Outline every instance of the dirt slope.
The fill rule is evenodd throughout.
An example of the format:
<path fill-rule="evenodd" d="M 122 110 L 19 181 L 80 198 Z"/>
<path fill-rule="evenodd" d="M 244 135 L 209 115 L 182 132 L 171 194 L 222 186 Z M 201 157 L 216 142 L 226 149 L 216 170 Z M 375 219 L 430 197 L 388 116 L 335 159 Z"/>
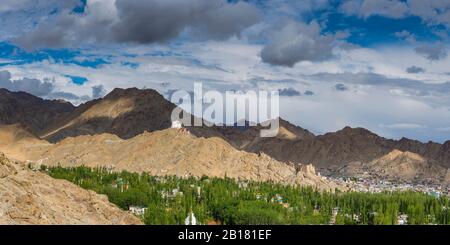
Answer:
<path fill-rule="evenodd" d="M 97 194 L 91 191 L 84 190 L 73 184 L 67 181 L 54 179 L 43 173 L 31 171 L 21 164 L 9 160 L 0 152 L 0 224 L 141 224 L 140 220 L 134 216 L 120 209 L 109 202 L 106 196 Z"/>
<path fill-rule="evenodd" d="M 447 173 L 447 169 L 436 163 L 433 163 L 421 156 L 417 154 L 409 152 L 403 152 L 398 150 L 394 150 L 388 154 L 378 159 L 376 159 L 370 162 L 367 167 L 373 173 L 393 179 L 398 178 L 402 180 L 427 179 L 448 182 L 450 179 L 446 179 Z"/>
<path fill-rule="evenodd" d="M 35 135 L 24 129 L 22 125 L 18 124 L 14 124 L 10 125 L 0 125 L 0 151 L 6 154 L 9 158 L 14 159 L 20 159 L 24 161 L 28 160 L 26 157 L 26 153 L 30 151 L 32 152 L 41 149 L 47 148 L 50 144 L 49 142 L 40 139 Z"/>
<path fill-rule="evenodd" d="M 358 162 L 352 162 L 337 170 L 337 175 L 351 177 L 367 177 L 370 175 L 396 181 L 424 181 L 438 183 L 450 183 L 450 170 L 443 166 L 437 163 L 427 159 L 415 153 L 405 152 L 398 150 L 394 150 L 381 157 L 366 163 Z"/>

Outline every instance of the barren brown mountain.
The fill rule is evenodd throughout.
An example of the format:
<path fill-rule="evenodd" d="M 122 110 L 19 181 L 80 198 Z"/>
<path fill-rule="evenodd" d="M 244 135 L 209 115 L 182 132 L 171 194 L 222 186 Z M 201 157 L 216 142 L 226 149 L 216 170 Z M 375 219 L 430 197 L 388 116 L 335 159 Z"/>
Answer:
<path fill-rule="evenodd" d="M 255 136 L 253 142 L 250 138 L 245 141 L 250 143 L 243 143 L 243 141 L 235 140 L 235 136 L 231 137 L 226 137 L 234 133 L 229 133 L 224 136 L 232 141 L 234 145 L 240 149 L 252 152 L 263 152 L 280 161 L 285 161 L 297 163 L 307 162 L 311 163 L 322 171 L 329 169 L 337 169 L 346 165 L 352 162 L 359 162 L 368 163 L 385 155 L 394 150 L 406 151 L 418 154 L 436 164 L 447 168 L 450 167 L 450 140 L 443 144 L 433 143 L 435 142 L 423 143 L 417 141 L 404 138 L 398 141 L 384 138 L 377 135 L 363 128 L 354 128 L 347 127 L 336 132 L 315 136 L 310 133 L 303 137 L 291 138 L 286 138 L 280 137 L 259 139 Z M 283 132 L 283 125 L 285 123 L 282 119 L 281 124 Z M 302 130 L 298 126 L 297 131 Z M 236 129 L 234 134 L 238 134 Z"/>
<path fill-rule="evenodd" d="M 0 152 L 0 224 L 142 224 L 138 218 L 131 214 L 121 210 L 117 207 L 109 202 L 106 196 L 97 194 L 94 192 L 85 190 L 65 180 L 56 180 L 43 173 L 31 171 L 25 165 L 9 160 Z"/>
<path fill-rule="evenodd" d="M 415 153 L 408 152 L 404 152 L 397 150 L 393 150 L 393 151 L 379 158 L 375 159 L 368 163 L 356 162 L 352 162 L 338 169 L 335 174 L 339 176 L 354 177 L 382 177 L 385 179 L 393 181 L 425 181 L 431 183 L 450 183 L 450 170 L 442 166 L 438 163 L 427 159 Z"/>
<path fill-rule="evenodd" d="M 1 100 L 0 108 L 10 108 L 0 110 L 0 117 L 3 124 L 20 124 L 26 130 L 39 137 L 33 140 L 44 139 L 54 143 L 59 142 L 69 137 L 92 135 L 97 135 L 105 133 L 116 135 L 120 139 L 130 139 L 145 132 L 152 132 L 169 128 L 171 124 L 170 117 L 171 111 L 176 106 L 166 100 L 154 90 L 141 90 L 133 88 L 131 89 L 116 89 L 102 99 L 92 101 L 75 108 L 69 104 L 58 101 L 44 101 L 24 93 L 12 93 L 2 90 L 9 96 L 7 100 Z M 353 128 L 347 127 L 336 132 L 316 136 L 310 132 L 281 119 L 280 124 L 280 131 L 277 137 L 269 138 L 260 138 L 259 133 L 261 126 L 255 127 L 189 127 L 190 133 L 200 138 L 220 138 L 225 140 L 232 146 L 238 150 L 259 154 L 263 153 L 280 162 L 300 164 L 311 163 L 322 172 L 339 169 L 353 162 L 359 162 L 367 164 L 388 154 L 394 150 L 398 150 L 418 154 L 432 164 L 437 164 L 446 168 L 450 167 L 450 141 L 443 144 L 430 142 L 426 143 L 408 139 L 394 140 L 383 138 L 363 128 Z M 22 112 L 10 119 L 11 114 L 14 110 L 12 104 L 29 105 L 28 101 L 35 101 L 39 115 L 25 107 Z M 40 141 L 35 148 L 41 147 L 48 143 Z M 197 159 L 206 157 L 198 154 Z M 49 111 L 45 111 L 46 105 Z"/>
<path fill-rule="evenodd" d="M 204 175 L 218 177 L 227 177 L 244 180 L 269 181 L 286 184 L 293 184 L 314 186 L 319 188 L 332 190 L 338 186 L 317 175 L 313 167 L 289 165 L 275 160 L 264 154 L 259 155 L 237 150 L 224 140 L 218 137 L 205 138 L 192 135 L 188 131 L 180 129 L 167 129 L 148 133 L 144 133 L 130 139 L 125 140 L 111 134 L 103 134 L 92 136 L 69 137 L 57 143 L 40 148 L 25 147 L 23 151 L 15 155 L 25 160 L 47 165 L 58 165 L 70 167 L 83 165 L 93 167 L 106 167 L 118 171 L 124 170 L 136 172 L 146 172 L 156 176 L 175 175 L 183 177 L 192 176 L 200 177 Z"/>
<path fill-rule="evenodd" d="M 436 163 L 426 159 L 418 154 L 409 152 L 403 152 L 398 150 L 394 150 L 386 155 L 370 162 L 367 167 L 372 173 L 387 177 L 392 180 L 400 178 L 402 180 L 408 180 L 419 179 L 440 182 L 449 182 L 448 175 L 450 171 Z"/>
<path fill-rule="evenodd" d="M 61 117 L 68 114 L 74 110 L 75 106 L 67 102 L 59 100 L 45 100 L 24 92 L 11 92 L 5 89 L 0 88 L 0 124 L 20 124 L 31 132 L 37 134 L 43 130 L 49 124 L 57 120 Z"/>
<path fill-rule="evenodd" d="M 133 88 L 131 89 L 115 89 L 102 99 L 94 100 L 81 105 L 70 113 L 66 114 L 51 122 L 39 135 L 41 138 L 46 139 L 52 142 L 56 142 L 70 136 L 88 135 L 92 135 L 104 133 L 111 133 L 125 139 L 133 137 L 146 131 L 154 131 L 171 127 L 171 120 L 170 118 L 172 110 L 175 106 L 154 90 L 141 90 Z"/>

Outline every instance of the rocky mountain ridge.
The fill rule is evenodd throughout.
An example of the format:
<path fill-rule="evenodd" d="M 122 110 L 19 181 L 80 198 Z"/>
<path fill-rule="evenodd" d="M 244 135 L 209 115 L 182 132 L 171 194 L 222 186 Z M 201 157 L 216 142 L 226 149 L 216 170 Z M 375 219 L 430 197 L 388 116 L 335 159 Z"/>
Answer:
<path fill-rule="evenodd" d="M 49 166 L 58 166 L 73 167 L 78 166 L 105 167 L 113 171 L 145 172 L 155 176 L 177 175 L 181 177 L 198 176 L 227 177 L 237 179 L 259 181 L 272 181 L 277 183 L 297 185 L 306 185 L 329 190 L 333 190 L 339 186 L 317 175 L 313 166 L 291 165 L 277 161 L 264 154 L 249 153 L 235 149 L 226 141 L 219 137 L 204 138 L 195 136 L 188 131 L 180 129 L 166 129 L 150 133 L 146 132 L 130 139 L 125 140 L 111 134 L 103 134 L 91 136 L 87 135 L 67 138 L 57 143 L 39 147 L 24 146 L 21 150 L 16 150 L 14 157 L 23 161 L 33 162 Z"/>
<path fill-rule="evenodd" d="M 262 138 L 258 135 L 262 125 L 255 127 L 238 126 L 224 127 L 187 127 L 190 133 L 200 138 L 221 138 L 237 150 L 251 153 L 268 155 L 279 162 L 299 164 L 312 164 L 321 172 L 338 169 L 353 162 L 359 162 L 367 164 L 386 155 L 395 150 L 414 153 L 419 155 L 435 165 L 446 168 L 450 168 L 450 140 L 442 144 L 432 142 L 424 143 L 409 139 L 394 140 L 381 137 L 363 128 L 354 128 L 346 127 L 339 131 L 317 136 L 280 118 L 280 130 L 277 137 Z M 112 134 L 124 140 L 131 139 L 145 132 L 153 132 L 170 128 L 171 124 L 170 116 L 174 105 L 154 90 L 149 89 L 141 90 L 134 88 L 128 89 L 116 89 L 103 98 L 91 101 L 77 107 L 58 101 L 47 101 L 22 93 L 8 93 L 9 99 L 0 101 L 0 108 L 15 108 L 11 105 L 19 105 L 18 110 L 24 112 L 10 118 L 11 111 L 0 110 L 1 124 L 25 124 L 25 129 L 40 140 L 45 140 L 55 144 L 69 137 L 92 135 L 99 135 L 105 133 Z M 32 113 L 26 108 L 30 102 L 26 101 L 38 101 L 36 111 L 44 111 L 48 107 L 48 112 L 40 113 L 47 116 L 38 116 Z"/>

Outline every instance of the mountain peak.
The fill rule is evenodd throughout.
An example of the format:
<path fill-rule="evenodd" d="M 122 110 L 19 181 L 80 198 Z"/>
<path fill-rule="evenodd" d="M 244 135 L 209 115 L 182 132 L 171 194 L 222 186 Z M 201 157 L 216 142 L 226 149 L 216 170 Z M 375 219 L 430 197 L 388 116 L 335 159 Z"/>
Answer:
<path fill-rule="evenodd" d="M 407 151 L 401 151 L 397 149 L 395 149 L 383 157 L 383 159 L 391 161 L 393 161 L 397 159 L 403 159 L 419 161 L 425 161 L 425 159 L 418 154 Z"/>
<path fill-rule="evenodd" d="M 63 102 L 60 100 L 47 100 L 37 97 L 25 92 L 12 92 L 6 89 L 0 89 L 0 124 L 20 124 L 31 131 L 36 134 L 42 130 L 53 121 L 74 110 L 76 108 L 71 103 Z"/>
<path fill-rule="evenodd" d="M 85 135 L 91 135 L 105 133 L 109 133 L 114 134 L 124 139 L 130 138 L 147 131 L 152 131 L 170 128 L 171 124 L 171 114 L 175 105 L 168 101 L 155 90 L 149 89 L 127 88 L 129 89 L 116 88 L 104 97 L 93 101 L 88 102 L 78 107 L 77 110 L 49 125 L 41 136 L 52 142 L 57 142 L 67 137 Z"/>
<path fill-rule="evenodd" d="M 114 99 L 123 97 L 142 96 L 157 96 L 163 98 L 163 96 L 159 94 L 156 90 L 150 89 L 139 89 L 135 87 L 131 88 L 125 88 L 127 89 L 120 88 L 116 88 L 114 89 L 103 98 L 108 99 Z"/>
<path fill-rule="evenodd" d="M 359 127 L 353 128 L 349 126 L 347 126 L 342 129 L 335 132 L 335 134 L 341 135 L 352 136 L 360 135 L 361 136 L 377 136 L 376 134 L 367 129 Z"/>

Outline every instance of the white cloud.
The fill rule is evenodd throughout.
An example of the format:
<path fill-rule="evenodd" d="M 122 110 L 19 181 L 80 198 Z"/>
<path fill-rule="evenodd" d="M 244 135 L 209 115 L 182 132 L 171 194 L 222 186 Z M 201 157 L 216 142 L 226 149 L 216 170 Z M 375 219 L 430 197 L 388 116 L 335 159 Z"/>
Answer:
<path fill-rule="evenodd" d="M 382 128 L 395 129 L 417 129 L 426 128 L 426 126 L 418 124 L 410 123 L 395 123 L 397 124 L 392 124 L 388 125 L 380 124 L 381 129 Z"/>
<path fill-rule="evenodd" d="M 436 25 L 443 24 L 450 28 L 450 2 L 441 0 L 406 0 L 408 1 L 400 0 L 350 0 L 346 1 L 343 1 L 339 8 L 340 11 L 348 15 L 354 15 L 363 18 L 368 18 L 377 15 L 396 19 L 403 18 L 410 16 L 415 16 L 419 17 L 427 23 L 431 25 Z"/>
<path fill-rule="evenodd" d="M 378 15 L 393 18 L 401 18 L 405 17 L 408 13 L 408 7 L 406 3 L 402 1 L 394 0 L 351 0 L 347 1 L 344 1 L 340 7 L 340 11 L 348 15 L 356 15 L 365 18 L 367 18 L 371 16 Z"/>
<path fill-rule="evenodd" d="M 193 82 L 204 82 L 204 89 L 243 89 L 263 89 L 276 90 L 288 88 L 298 91 L 314 91 L 312 96 L 284 96 L 281 100 L 281 115 L 290 121 L 319 133 L 337 130 L 347 125 L 367 128 L 387 137 L 399 138 L 403 136 L 425 140 L 433 139 L 438 141 L 450 138 L 450 133 L 438 129 L 450 126 L 450 93 L 446 92 L 446 82 L 450 80 L 450 74 L 445 74 L 450 64 L 449 57 L 432 63 L 416 54 L 413 47 L 387 47 L 376 49 L 359 48 L 350 50 L 340 50 L 333 60 L 310 62 L 300 62 L 291 68 L 269 65 L 261 62 L 258 56 L 264 46 L 257 44 L 250 44 L 237 40 L 231 41 L 213 41 L 162 46 L 158 45 L 129 47 L 118 49 L 84 50 L 78 59 L 88 58 L 92 56 L 109 57 L 110 64 L 106 64 L 96 68 L 82 67 L 72 64 L 65 64 L 52 61 L 37 62 L 20 66 L 7 66 L 3 68 L 10 71 L 14 80 L 26 77 L 40 79 L 48 78 L 54 81 L 54 92 L 69 92 L 85 99 L 92 96 L 92 87 L 103 86 L 104 92 L 108 92 L 117 87 L 156 88 L 161 94 L 173 89 L 193 90 Z M 73 84 L 64 74 L 86 77 L 89 81 L 81 86 Z M 405 70 L 413 65 L 425 68 L 425 73 L 411 74 Z M 338 82 L 350 89 L 344 92 L 337 92 L 335 86 Z M 121 65 L 123 61 L 139 63 L 137 68 Z M 426 128 L 404 126 L 400 131 L 399 124 L 424 125 Z M 157 51 L 168 55 L 152 55 Z M 176 49 L 176 54 L 169 53 Z M 78 98 L 74 103 L 81 103 Z"/>

